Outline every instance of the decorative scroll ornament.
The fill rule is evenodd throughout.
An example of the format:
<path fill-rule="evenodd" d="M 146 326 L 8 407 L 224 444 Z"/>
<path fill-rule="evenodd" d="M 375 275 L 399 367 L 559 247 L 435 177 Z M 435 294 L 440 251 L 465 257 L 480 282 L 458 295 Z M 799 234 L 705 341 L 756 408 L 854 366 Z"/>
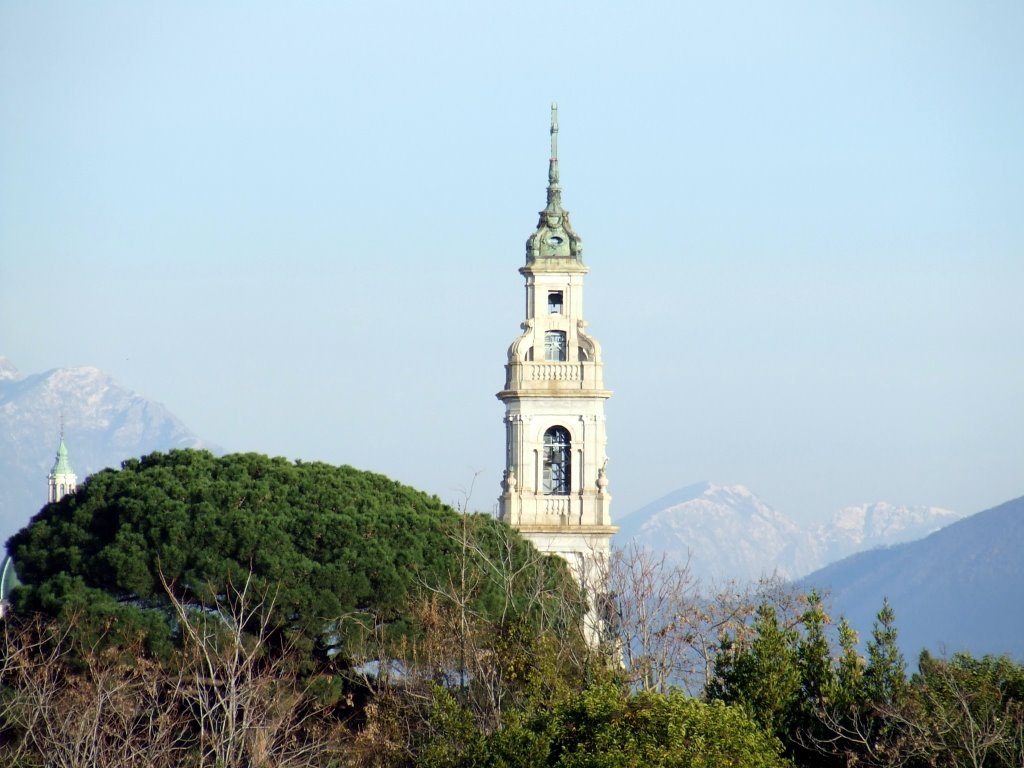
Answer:
<path fill-rule="evenodd" d="M 534 346 L 535 336 L 534 319 L 528 319 L 519 326 L 523 329 L 524 333 L 515 339 L 510 346 L 507 353 L 507 358 L 510 363 L 520 362 L 525 362 L 528 350 Z"/>
<path fill-rule="evenodd" d="M 583 351 L 587 360 L 593 362 L 601 362 L 602 354 L 601 345 L 585 331 L 588 322 L 581 319 L 577 321 L 577 333 L 580 347 Z"/>

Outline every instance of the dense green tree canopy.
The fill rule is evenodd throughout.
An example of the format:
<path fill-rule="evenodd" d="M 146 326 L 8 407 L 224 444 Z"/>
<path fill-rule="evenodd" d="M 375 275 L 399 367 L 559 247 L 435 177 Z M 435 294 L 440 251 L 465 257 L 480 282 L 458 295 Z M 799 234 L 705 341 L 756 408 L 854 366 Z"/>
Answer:
<path fill-rule="evenodd" d="M 18 608 L 57 615 L 72 608 L 95 613 L 144 616 L 142 609 L 164 605 L 166 581 L 180 601 L 211 606 L 252 575 L 273 602 L 273 624 L 322 648 L 351 640 L 356 628 L 388 628 L 391 636 L 407 634 L 410 591 L 427 584 L 449 583 L 456 561 L 467 549 L 460 544 L 463 531 L 472 538 L 471 565 L 478 570 L 501 557 L 543 572 L 538 578 L 562 578 L 565 571 L 549 559 L 540 560 L 525 541 L 488 516 L 461 516 L 439 500 L 377 474 L 319 463 L 294 462 L 250 453 L 217 457 L 204 451 L 178 450 L 125 461 L 121 470 L 105 470 L 89 478 L 76 493 L 46 507 L 8 543 L 26 587 L 18 594 Z M 473 598 L 482 613 L 507 598 L 499 584 L 481 579 Z"/>
<path fill-rule="evenodd" d="M 718 701 L 707 703 L 688 697 L 679 691 L 667 694 L 645 691 L 632 694 L 613 684 L 598 684 L 548 708 L 538 709 L 531 716 L 513 722 L 501 731 L 485 734 L 476 729 L 451 695 L 440 691 L 431 719 L 435 732 L 432 739 L 418 750 L 417 766 L 424 768 L 659 768 L 788 768 L 792 765 L 781 756 L 782 746 L 778 740 L 758 727 L 742 708 Z"/>
<path fill-rule="evenodd" d="M 556 726 L 550 764 L 562 768 L 653 768 L 657 766 L 684 768 L 724 768 L 729 765 L 750 768 L 782 768 L 788 764 L 781 756 L 781 745 L 773 736 L 758 728 L 742 709 L 717 701 L 706 703 L 687 697 L 677 691 L 667 695 L 645 692 L 629 696 L 611 685 L 585 691 L 556 714 Z"/>

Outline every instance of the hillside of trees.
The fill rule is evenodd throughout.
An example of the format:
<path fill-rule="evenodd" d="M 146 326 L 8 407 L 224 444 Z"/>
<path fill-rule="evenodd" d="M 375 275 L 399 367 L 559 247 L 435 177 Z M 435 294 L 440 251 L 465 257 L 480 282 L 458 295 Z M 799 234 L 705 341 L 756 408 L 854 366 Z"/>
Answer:
<path fill-rule="evenodd" d="M 16 766 L 524 766 L 764 766 L 1019 766 L 1024 764 L 1024 667 L 1009 658 L 921 655 L 913 675 L 899 651 L 895 616 L 883 603 L 862 656 L 854 627 L 830 620 L 823 598 L 779 584 L 708 592 L 686 570 L 635 548 L 617 551 L 608 566 L 608 592 L 595 607 L 606 620 L 603 646 L 588 647 L 582 629 L 585 601 L 562 560 L 542 556 L 514 532 L 488 516 L 465 513 L 379 475 L 314 463 L 297 463 L 250 454 L 216 457 L 197 450 L 145 456 L 89 478 L 77 493 L 47 507 L 8 543 L 23 581 L 12 612 L 0 626 L 0 764 Z"/>

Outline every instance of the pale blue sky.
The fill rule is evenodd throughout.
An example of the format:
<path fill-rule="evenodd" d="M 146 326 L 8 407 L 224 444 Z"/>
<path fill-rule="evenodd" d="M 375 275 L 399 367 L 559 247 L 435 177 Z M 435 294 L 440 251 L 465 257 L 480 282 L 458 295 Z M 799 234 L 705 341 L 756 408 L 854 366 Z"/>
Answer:
<path fill-rule="evenodd" d="M 492 509 L 503 459 L 500 389 L 505 351 L 522 321 L 522 247 L 545 200 L 549 102 L 559 101 L 563 198 L 585 243 L 587 320 L 605 349 L 613 516 L 621 516 L 672 490 L 700 480 L 746 484 L 768 503 L 803 522 L 823 520 L 843 505 L 879 500 L 977 511 L 1024 492 L 1024 3 L 930 2 L 625 3 L 0 3 L 0 349 L 25 373 L 72 365 L 97 365 L 124 385 L 165 404 L 203 437 L 221 446 L 371 468 L 454 501 L 479 471 L 471 506 Z"/>

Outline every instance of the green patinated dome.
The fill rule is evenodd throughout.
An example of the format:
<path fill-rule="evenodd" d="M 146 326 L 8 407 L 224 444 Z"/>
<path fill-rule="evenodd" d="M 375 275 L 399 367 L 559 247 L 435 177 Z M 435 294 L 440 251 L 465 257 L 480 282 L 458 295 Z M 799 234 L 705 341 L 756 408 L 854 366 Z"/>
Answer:
<path fill-rule="evenodd" d="M 61 438 L 55 463 L 51 471 L 51 475 L 69 475 L 74 474 L 69 462 L 67 449 L 62 436 Z"/>

